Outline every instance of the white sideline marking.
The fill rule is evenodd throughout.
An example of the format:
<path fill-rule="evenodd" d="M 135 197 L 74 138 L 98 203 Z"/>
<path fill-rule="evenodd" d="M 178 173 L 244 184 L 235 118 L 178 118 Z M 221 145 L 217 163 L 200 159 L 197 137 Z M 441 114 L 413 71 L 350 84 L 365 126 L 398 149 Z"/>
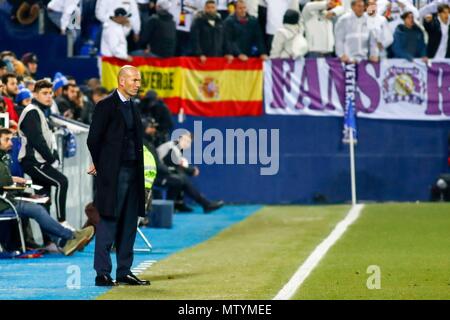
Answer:
<path fill-rule="evenodd" d="M 307 259 L 299 268 L 292 277 L 272 300 L 289 300 L 295 293 L 319 262 L 329 250 L 345 232 L 350 225 L 358 218 L 364 206 L 362 203 L 357 205 L 353 206 L 344 219 L 340 221 L 326 239 L 321 242 L 310 255 Z"/>
<path fill-rule="evenodd" d="M 131 270 L 132 272 L 136 274 L 140 274 L 150 267 L 155 263 L 158 262 L 155 260 L 148 260 L 141 263 L 136 267 Z"/>

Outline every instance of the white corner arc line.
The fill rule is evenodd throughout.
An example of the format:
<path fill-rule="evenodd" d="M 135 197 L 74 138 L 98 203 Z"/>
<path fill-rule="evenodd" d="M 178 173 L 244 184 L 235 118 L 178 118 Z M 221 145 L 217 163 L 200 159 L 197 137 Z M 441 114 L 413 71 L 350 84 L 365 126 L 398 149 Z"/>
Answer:
<path fill-rule="evenodd" d="M 362 203 L 357 205 L 353 206 L 344 219 L 340 221 L 326 239 L 323 240 L 314 250 L 305 261 L 297 270 L 291 278 L 272 300 L 289 300 L 295 293 L 316 266 L 329 250 L 345 232 L 350 225 L 357 220 L 364 206 Z"/>

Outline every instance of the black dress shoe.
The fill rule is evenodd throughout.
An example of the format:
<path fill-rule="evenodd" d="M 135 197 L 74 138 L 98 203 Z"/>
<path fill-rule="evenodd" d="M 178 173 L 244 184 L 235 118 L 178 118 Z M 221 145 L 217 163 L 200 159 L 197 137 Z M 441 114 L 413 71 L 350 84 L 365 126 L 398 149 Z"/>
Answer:
<path fill-rule="evenodd" d="M 118 283 L 109 276 L 107 275 L 100 275 L 95 278 L 95 285 L 98 286 L 118 286 Z"/>
<path fill-rule="evenodd" d="M 117 282 L 121 284 L 132 285 L 136 286 L 141 285 L 139 286 L 145 285 L 149 285 L 151 284 L 150 281 L 146 280 L 142 280 L 137 277 L 133 274 L 129 274 L 123 277 L 119 277 L 117 278 Z"/>
<path fill-rule="evenodd" d="M 185 213 L 189 213 L 193 212 L 193 209 L 185 204 L 186 203 L 178 203 L 174 205 L 174 208 L 176 212 Z"/>
<path fill-rule="evenodd" d="M 207 205 L 203 207 L 203 210 L 205 214 L 209 213 L 216 210 L 220 208 L 224 205 L 224 201 L 214 201 L 216 202 L 211 202 Z"/>

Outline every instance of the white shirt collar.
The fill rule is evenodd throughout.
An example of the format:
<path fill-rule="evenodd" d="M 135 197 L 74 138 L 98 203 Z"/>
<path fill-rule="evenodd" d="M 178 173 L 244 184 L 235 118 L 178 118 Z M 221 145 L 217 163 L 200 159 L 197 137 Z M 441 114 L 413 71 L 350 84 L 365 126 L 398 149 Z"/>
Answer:
<path fill-rule="evenodd" d="M 119 90 L 116 90 L 118 94 L 121 101 L 124 102 L 130 101 L 130 99 L 125 98 L 120 92 Z"/>

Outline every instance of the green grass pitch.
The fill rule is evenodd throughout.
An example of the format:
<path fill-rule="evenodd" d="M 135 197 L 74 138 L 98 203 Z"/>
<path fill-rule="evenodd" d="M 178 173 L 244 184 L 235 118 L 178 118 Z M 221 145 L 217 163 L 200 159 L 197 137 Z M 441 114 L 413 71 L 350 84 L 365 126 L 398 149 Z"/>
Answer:
<path fill-rule="evenodd" d="M 140 276 L 153 281 L 150 287 L 116 287 L 99 299 L 272 299 L 321 241 L 327 237 L 338 222 L 344 218 L 350 207 L 345 206 L 267 206 L 252 216 L 224 231 L 204 243 L 171 256 L 155 264 Z M 366 205 L 359 218 L 344 234 L 329 251 L 295 294 L 294 299 L 450 299 L 450 204 L 420 204 L 386 204 Z M 373 265 L 379 268 L 380 289 L 369 289 L 366 283 L 371 275 L 366 269 Z"/>

